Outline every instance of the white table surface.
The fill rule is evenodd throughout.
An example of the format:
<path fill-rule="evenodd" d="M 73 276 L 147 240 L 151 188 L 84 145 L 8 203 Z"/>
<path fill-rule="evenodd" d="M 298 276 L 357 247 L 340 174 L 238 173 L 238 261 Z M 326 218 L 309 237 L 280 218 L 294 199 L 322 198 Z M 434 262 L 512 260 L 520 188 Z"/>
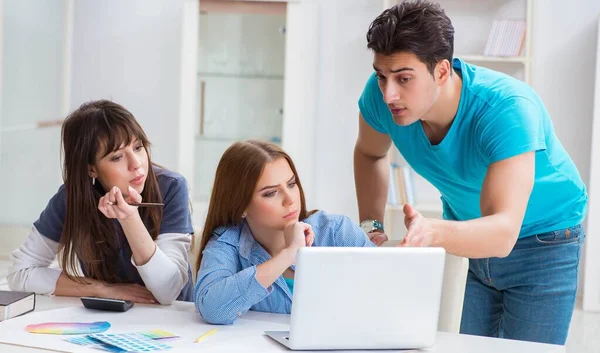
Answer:
<path fill-rule="evenodd" d="M 454 353 L 550 353 L 566 352 L 565 346 L 560 346 L 492 338 L 490 338 L 440 332 L 437 336 L 435 346 L 423 352 Z M 289 325 L 289 315 L 261 313 L 252 311 L 243 316 L 244 325 L 238 325 L 239 329 L 247 331 L 248 323 L 259 331 L 272 329 L 273 324 Z M 172 349 L 167 352 L 182 351 L 199 351 L 197 350 L 230 352 L 239 350 L 241 342 L 234 342 L 230 339 L 222 342 L 218 342 L 217 334 L 198 344 L 194 350 L 188 349 Z M 37 296 L 36 311 L 50 310 L 67 307 L 82 307 L 79 298 Z M 284 352 L 289 350 L 263 335 L 263 339 L 252 339 L 252 343 L 244 347 L 245 352 Z M 192 303 L 178 302 L 168 306 L 151 305 L 147 306 L 164 310 L 179 311 L 186 312 L 188 316 L 196 311 Z M 47 352 L 47 350 L 4 344 L 0 344 L 0 352 Z M 236 331 L 236 323 L 223 329 Z M 199 320 L 195 322 L 191 321 L 189 325 L 202 325 Z M 73 345 L 73 351 L 77 351 L 78 346 Z M 406 353 L 410 351 L 403 350 L 398 352 Z M 355 353 L 359 351 L 351 351 Z"/>

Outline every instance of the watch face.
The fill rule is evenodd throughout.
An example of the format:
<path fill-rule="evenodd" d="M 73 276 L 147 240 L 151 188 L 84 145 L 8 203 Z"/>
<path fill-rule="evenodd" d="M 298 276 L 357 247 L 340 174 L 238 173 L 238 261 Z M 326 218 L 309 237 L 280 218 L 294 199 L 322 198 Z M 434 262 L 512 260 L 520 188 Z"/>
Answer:
<path fill-rule="evenodd" d="M 375 228 L 372 221 L 365 221 L 361 222 L 360 226 L 366 234 L 367 233 L 372 232 Z"/>

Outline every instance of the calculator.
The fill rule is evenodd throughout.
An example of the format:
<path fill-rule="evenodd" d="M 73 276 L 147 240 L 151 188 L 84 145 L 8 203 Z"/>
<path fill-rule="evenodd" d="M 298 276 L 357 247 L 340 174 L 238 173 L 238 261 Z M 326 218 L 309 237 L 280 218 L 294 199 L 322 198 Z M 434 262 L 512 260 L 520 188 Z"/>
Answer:
<path fill-rule="evenodd" d="M 84 306 L 89 309 L 102 310 L 107 311 L 124 312 L 130 309 L 134 304 L 132 301 L 126 300 L 109 298 L 89 297 L 81 297 L 81 300 Z"/>

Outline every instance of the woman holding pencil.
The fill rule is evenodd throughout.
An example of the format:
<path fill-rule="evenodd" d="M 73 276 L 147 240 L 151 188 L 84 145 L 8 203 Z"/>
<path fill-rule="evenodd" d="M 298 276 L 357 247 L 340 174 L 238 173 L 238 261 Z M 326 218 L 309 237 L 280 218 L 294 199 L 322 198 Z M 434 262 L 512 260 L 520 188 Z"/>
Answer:
<path fill-rule="evenodd" d="M 104 100 L 85 103 L 67 117 L 62 125 L 63 182 L 35 223 L 24 243 L 11 254 L 12 265 L 9 271 L 8 282 L 11 289 L 60 296 L 91 296 L 123 299 L 141 303 L 169 304 L 175 300 L 192 300 L 192 285 L 188 257 L 192 229 L 187 183 L 182 176 L 153 164 L 149 154 L 150 141 L 132 114 L 119 104 Z M 58 253 L 59 268 L 50 267 Z"/>

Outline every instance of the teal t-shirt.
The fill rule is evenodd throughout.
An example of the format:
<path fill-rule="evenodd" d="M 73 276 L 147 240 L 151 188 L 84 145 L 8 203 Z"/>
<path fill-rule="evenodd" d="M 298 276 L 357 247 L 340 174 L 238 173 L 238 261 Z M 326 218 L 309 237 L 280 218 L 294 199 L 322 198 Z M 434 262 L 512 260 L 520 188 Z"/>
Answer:
<path fill-rule="evenodd" d="M 291 293 L 293 293 L 294 287 L 294 279 L 292 279 L 284 277 L 284 279 Z"/>
<path fill-rule="evenodd" d="M 408 126 L 397 125 L 384 101 L 375 74 L 371 75 L 359 100 L 360 111 L 367 123 L 377 131 L 389 135 L 400 152 L 411 167 L 440 191 L 444 212 L 444 219 L 455 220 L 468 220 L 481 217 L 480 206 L 480 194 L 488 166 L 492 163 L 531 151 L 535 151 L 535 181 L 520 233 L 520 237 L 566 228 L 581 223 L 585 216 L 587 205 L 586 188 L 573 162 L 556 136 L 549 114 L 540 99 L 531 87 L 516 79 L 498 72 L 469 64 L 459 59 L 454 59 L 453 66 L 461 75 L 463 82 L 460 100 L 456 116 L 447 134 L 439 144 L 433 146 L 426 136 L 420 120 Z"/>

